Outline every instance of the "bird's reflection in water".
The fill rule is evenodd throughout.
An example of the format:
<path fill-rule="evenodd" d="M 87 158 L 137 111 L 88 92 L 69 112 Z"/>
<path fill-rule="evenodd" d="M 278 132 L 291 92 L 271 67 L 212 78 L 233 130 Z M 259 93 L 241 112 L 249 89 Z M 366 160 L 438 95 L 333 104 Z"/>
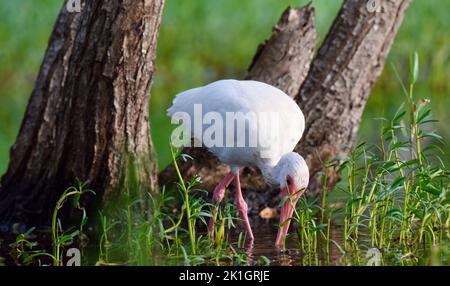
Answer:
<path fill-rule="evenodd" d="M 339 264 L 340 254 L 333 244 L 330 248 L 330 254 L 327 258 L 324 254 L 326 246 L 319 243 L 318 248 L 318 253 L 305 253 L 301 251 L 295 227 L 290 228 L 290 234 L 286 239 L 285 250 L 281 251 L 274 246 L 277 232 L 276 222 L 273 220 L 266 220 L 254 217 L 251 221 L 254 231 L 255 239 L 252 244 L 246 243 L 244 250 L 247 255 L 249 265 L 261 265 L 261 256 L 267 257 L 270 261 L 270 265 L 275 266 L 289 266 L 312 265 L 330 265 Z M 338 241 L 342 234 L 340 229 L 332 227 L 331 232 L 331 238 Z M 231 234 L 230 241 L 237 241 L 241 229 Z"/>
<path fill-rule="evenodd" d="M 299 265 L 295 261 L 300 261 L 301 256 L 301 252 L 293 249 L 298 248 L 298 242 L 294 235 L 288 236 L 286 243 L 286 249 L 288 250 L 282 251 L 274 246 L 275 243 L 277 228 L 274 221 L 269 221 L 257 218 L 250 220 L 254 226 L 255 241 L 251 243 L 247 241 L 244 250 L 248 258 L 248 264 L 253 265 L 258 264 L 259 258 L 263 256 L 267 257 L 270 261 L 270 265 L 277 265 L 284 266 Z M 238 238 L 238 232 L 233 235 L 232 236 L 231 240 Z"/>
<path fill-rule="evenodd" d="M 288 250 L 282 251 L 274 247 L 273 243 L 263 247 L 262 248 L 260 244 L 255 250 L 255 246 L 253 242 L 249 243 L 245 247 L 245 252 L 247 256 L 248 260 L 248 265 L 254 265 L 258 263 L 258 258 L 263 255 L 267 257 L 271 261 L 271 265 L 289 266 L 293 266 L 293 260 L 290 254 L 292 252 Z"/>
<path fill-rule="evenodd" d="M 345 265 L 341 260 L 342 256 L 335 247 L 330 246 L 330 256 L 324 256 L 326 246 L 319 243 L 317 253 L 306 253 L 302 251 L 296 234 L 296 228 L 292 228 L 286 240 L 285 249 L 282 251 L 275 247 L 275 242 L 277 229 L 275 220 L 265 220 L 258 218 L 254 218 L 250 220 L 254 228 L 255 240 L 251 243 L 247 241 L 244 247 L 239 249 L 244 251 L 247 256 L 247 265 L 266 265 L 266 261 L 262 261 L 260 257 L 265 256 L 270 262 L 270 266 L 292 266 L 325 265 Z M 229 241 L 236 247 L 242 227 L 238 229 L 233 229 L 230 233 Z M 337 227 L 331 227 L 331 238 L 341 244 L 342 230 Z M 179 265 L 183 262 L 179 260 L 164 260 L 164 262 L 159 262 L 155 265 Z M 222 265 L 232 265 L 233 261 L 227 261 Z"/>

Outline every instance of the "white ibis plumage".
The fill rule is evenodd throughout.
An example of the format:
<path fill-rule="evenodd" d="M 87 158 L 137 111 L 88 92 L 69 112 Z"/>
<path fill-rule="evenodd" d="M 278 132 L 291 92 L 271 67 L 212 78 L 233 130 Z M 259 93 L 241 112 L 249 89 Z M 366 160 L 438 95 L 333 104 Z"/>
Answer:
<path fill-rule="evenodd" d="M 188 114 L 191 119 L 189 133 L 193 139 L 202 142 L 202 135 L 208 127 L 202 120 L 206 113 L 213 113 L 222 117 L 223 128 L 219 130 L 225 133 L 230 130 L 228 124 L 233 124 L 232 145 L 228 141 L 222 145 L 211 145 L 207 149 L 221 161 L 229 166 L 231 170 L 213 191 L 213 200 L 220 203 L 224 196 L 225 189 L 233 182 L 235 193 L 235 201 L 238 212 L 243 222 L 247 236 L 252 243 L 254 238 L 250 225 L 247 212 L 247 205 L 242 195 L 239 177 L 239 169 L 244 166 L 251 166 L 259 168 L 265 180 L 269 185 L 279 187 L 283 197 L 290 196 L 281 207 L 280 216 L 280 227 L 277 234 L 275 245 L 281 246 L 284 238 L 287 234 L 294 207 L 300 196 L 306 189 L 309 179 L 309 172 L 305 160 L 293 150 L 303 133 L 305 124 L 303 113 L 294 100 L 282 91 L 270 85 L 256 81 L 220 80 L 202 87 L 191 89 L 178 94 L 173 101 L 173 105 L 167 110 L 168 115 L 173 117 L 176 113 Z M 234 121 L 224 120 L 230 114 L 249 114 L 277 114 L 279 124 L 272 124 L 271 120 L 260 120 L 255 123 L 246 123 L 244 129 L 234 131 Z M 255 136 L 262 141 L 255 145 L 239 145 L 238 139 L 240 135 L 248 138 Z M 209 228 L 211 235 L 213 235 L 215 219 L 213 215 L 210 221 Z M 202 115 L 194 114 L 199 110 L 194 106 L 201 106 Z M 195 127 L 196 123 L 200 124 L 201 128 Z M 260 136 L 264 132 L 265 136 Z"/>

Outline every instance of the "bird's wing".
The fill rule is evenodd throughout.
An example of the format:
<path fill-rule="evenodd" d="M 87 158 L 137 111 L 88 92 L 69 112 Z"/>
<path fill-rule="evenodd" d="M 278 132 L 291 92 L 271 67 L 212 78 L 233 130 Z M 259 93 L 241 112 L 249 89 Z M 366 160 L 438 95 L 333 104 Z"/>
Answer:
<path fill-rule="evenodd" d="M 225 118 L 227 112 L 246 112 L 248 109 L 245 99 L 241 96 L 237 87 L 238 85 L 236 80 L 220 80 L 204 86 L 187 90 L 176 95 L 171 106 L 167 111 L 167 115 L 171 117 L 178 112 L 183 112 L 188 114 L 191 119 L 191 129 L 193 137 L 198 137 L 199 135 L 194 127 L 195 123 L 199 126 L 203 125 L 203 129 L 208 127 L 202 124 L 203 122 L 203 115 L 210 112 L 216 112 L 223 118 Z M 201 114 L 198 113 L 201 107 Z"/>
<path fill-rule="evenodd" d="M 193 110 L 195 104 L 201 104 L 203 112 L 237 112 L 245 109 L 245 98 L 239 92 L 239 81 L 235 80 L 220 80 L 204 86 L 187 90 L 176 95 L 172 103 L 172 106 L 167 111 L 167 115 L 172 116 L 177 112 L 186 112 L 190 114 Z"/>
<path fill-rule="evenodd" d="M 293 150 L 293 149 L 301 137 L 304 129 L 304 117 L 298 105 L 288 96 L 280 90 L 270 85 L 260 82 L 254 81 L 220 80 L 202 87 L 191 89 L 178 94 L 174 98 L 172 106 L 167 111 L 167 115 L 172 116 L 178 112 L 185 112 L 191 117 L 191 129 L 192 137 L 200 139 L 208 125 L 202 124 L 204 114 L 208 112 L 216 112 L 222 117 L 225 123 L 227 112 L 236 113 L 240 112 L 246 114 L 250 111 L 257 113 L 275 113 L 278 117 L 278 125 L 270 124 L 271 122 L 262 123 L 262 129 L 270 134 L 280 134 L 275 138 L 271 137 L 261 138 L 261 145 L 266 146 L 270 145 L 275 146 L 276 150 L 271 155 L 276 163 L 282 155 Z M 254 125 L 246 128 L 244 132 L 248 134 L 254 132 L 258 132 L 257 127 Z M 254 148 L 250 152 L 256 153 L 251 156 L 260 156 L 261 148 Z M 195 130 L 194 122 L 199 121 L 197 126 L 202 126 L 202 130 Z M 229 153 L 234 151 L 228 148 L 227 150 L 219 150 L 215 153 L 225 152 Z M 201 106 L 202 115 L 197 112 L 193 111 Z M 235 138 L 239 138 L 237 135 L 238 130 L 235 130 Z M 225 129 L 223 133 L 225 137 Z"/>

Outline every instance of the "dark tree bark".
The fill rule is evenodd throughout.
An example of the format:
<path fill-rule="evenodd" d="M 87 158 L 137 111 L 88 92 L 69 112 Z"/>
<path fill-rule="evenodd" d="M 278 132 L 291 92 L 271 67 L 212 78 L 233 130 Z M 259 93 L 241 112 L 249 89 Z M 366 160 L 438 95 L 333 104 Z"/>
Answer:
<path fill-rule="evenodd" d="M 289 8 L 285 10 L 276 26 L 273 28 L 272 35 L 265 43 L 259 46 L 247 74 L 246 79 L 259 80 L 274 85 L 293 97 L 296 95 L 301 84 L 306 77 L 309 65 L 313 57 L 316 43 L 316 33 L 314 25 L 314 9 L 309 6 L 302 8 Z M 229 172 L 228 167 L 221 162 L 204 148 L 192 148 L 184 148 L 182 152 L 191 156 L 195 159 L 179 163 L 181 172 L 187 179 L 199 174 L 202 178 L 202 187 L 210 190 L 214 188 L 218 181 Z M 241 174 L 241 185 L 258 189 L 265 186 L 260 173 L 252 168 L 245 168 Z M 177 180 L 173 166 L 169 166 L 159 175 L 160 184 L 169 184 Z"/>
<path fill-rule="evenodd" d="M 115 1 L 85 1 L 81 13 L 69 13 L 64 5 L 60 13 L 49 43 L 33 92 L 29 101 L 18 137 L 10 152 L 10 164 L 6 174 L 1 178 L 0 193 L 0 220 L 4 222 L 22 222 L 34 225 L 41 225 L 47 223 L 56 201 L 66 188 L 73 185 L 76 177 L 96 192 L 96 196 L 85 201 L 88 210 L 95 210 L 99 203 L 120 195 L 123 185 L 132 181 L 145 187 L 140 189 L 140 194 L 157 188 L 156 169 L 148 122 L 149 96 L 153 75 L 157 39 L 163 7 L 163 0 L 129 0 Z M 129 165 L 134 166 L 133 175 L 125 171 Z"/>
<path fill-rule="evenodd" d="M 305 115 L 306 121 L 305 132 L 295 150 L 304 156 L 310 169 L 310 185 L 308 189 L 308 194 L 313 195 L 322 189 L 318 172 L 322 170 L 322 162 L 330 161 L 339 155 L 346 156 L 350 148 L 354 144 L 362 114 L 369 95 L 375 82 L 381 73 L 387 56 L 394 39 L 403 19 L 405 12 L 411 1 L 403 0 L 379 1 L 379 12 L 375 11 L 369 5 L 376 1 L 364 1 L 346 0 L 343 5 L 316 57 L 296 99 Z M 330 168 L 328 172 L 330 187 L 337 181 L 336 168 Z"/>
<path fill-rule="evenodd" d="M 269 40 L 259 46 L 250 66 L 247 73 L 246 79 L 256 80 L 268 83 L 282 90 L 290 96 L 294 98 L 297 94 L 300 86 L 307 76 L 311 60 L 313 59 L 317 38 L 314 22 L 314 9 L 308 5 L 302 8 L 289 8 L 284 11 L 278 23 L 272 30 L 272 35 Z"/>
<path fill-rule="evenodd" d="M 346 155 L 355 140 L 362 113 L 373 85 L 383 69 L 386 57 L 409 4 L 410 0 L 363 1 L 345 0 L 324 42 L 309 69 L 309 61 L 312 55 L 316 39 L 313 26 L 313 17 L 312 8 L 304 8 L 297 11 L 303 15 L 290 23 L 294 29 L 274 29 L 275 33 L 262 49 L 259 49 L 248 76 L 277 86 L 295 98 L 305 114 L 306 120 L 305 133 L 295 149 L 305 157 L 310 168 L 311 178 L 307 193 L 313 195 L 321 190 L 320 181 L 317 175 L 322 168 L 319 158 L 324 162 L 332 159 L 339 155 Z M 182 172 L 188 176 L 201 175 L 204 181 L 204 187 L 211 190 L 227 169 L 204 150 L 195 150 L 191 148 L 182 151 L 192 155 L 195 159 L 184 164 Z M 251 169 L 245 168 L 242 173 L 244 187 L 264 188 L 265 184 Z M 270 195 L 261 195 L 249 194 L 255 202 L 248 207 L 255 208 L 270 202 L 276 192 L 264 192 Z M 289 48 L 288 50 L 298 52 L 292 57 L 298 57 L 298 60 L 277 62 L 277 58 L 286 59 L 286 50 L 275 47 L 285 47 L 286 38 L 290 44 L 299 43 L 299 49 Z M 174 180 L 173 172 L 170 167 L 160 174 L 160 182 L 168 183 Z M 285 12 L 277 27 L 290 22 L 289 12 Z M 334 169 L 329 169 L 330 184 L 334 183 L 337 179 Z M 377 12 L 376 4 L 380 5 Z M 292 78 L 285 76 L 291 74 Z"/>

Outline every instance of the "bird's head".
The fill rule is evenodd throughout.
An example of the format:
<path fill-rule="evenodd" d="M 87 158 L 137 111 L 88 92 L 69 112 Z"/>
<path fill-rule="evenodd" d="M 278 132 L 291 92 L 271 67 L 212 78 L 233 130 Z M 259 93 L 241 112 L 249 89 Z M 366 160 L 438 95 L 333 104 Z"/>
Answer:
<path fill-rule="evenodd" d="M 294 211 L 295 206 L 301 196 L 305 191 L 309 181 L 309 170 L 304 158 L 295 152 L 291 152 L 284 155 L 277 164 L 278 174 L 277 178 L 280 188 L 282 197 L 285 201 L 281 207 L 280 216 L 280 227 L 278 231 L 275 245 L 278 247 L 282 246 L 283 241 L 289 229 L 290 221 Z"/>

